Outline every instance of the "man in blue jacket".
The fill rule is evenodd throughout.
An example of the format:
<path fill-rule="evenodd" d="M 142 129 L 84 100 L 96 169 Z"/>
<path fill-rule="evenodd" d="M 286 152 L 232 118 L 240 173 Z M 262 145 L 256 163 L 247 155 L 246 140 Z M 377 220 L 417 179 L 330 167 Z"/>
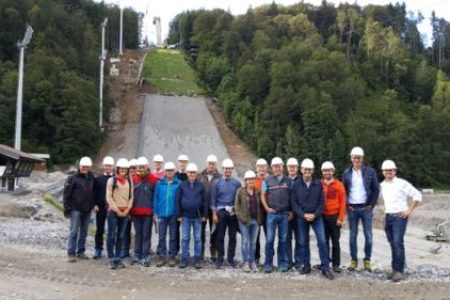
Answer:
<path fill-rule="evenodd" d="M 360 219 L 362 222 L 365 239 L 365 245 L 364 250 L 365 254 L 364 261 L 364 269 L 370 272 L 372 271 L 371 259 L 372 247 L 372 229 L 373 209 L 377 202 L 380 188 L 376 172 L 374 169 L 363 165 L 364 152 L 361 147 L 354 147 L 351 151 L 350 155 L 353 166 L 344 171 L 342 179 L 346 190 L 348 207 L 347 211 L 348 217 L 350 236 L 350 246 L 351 262 L 348 270 L 352 271 L 356 269 L 358 265 L 357 252 L 357 243 L 358 225 Z"/>
<path fill-rule="evenodd" d="M 207 205 L 204 196 L 204 185 L 197 180 L 198 167 L 193 163 L 189 163 L 186 169 L 188 176 L 188 180 L 181 183 L 176 194 L 176 216 L 181 223 L 182 235 L 182 240 L 181 244 L 182 248 L 181 259 L 179 267 L 182 268 L 186 268 L 188 264 L 189 256 L 190 232 L 192 227 L 194 238 L 194 267 L 199 270 L 202 266 L 201 261 L 201 223 L 206 221 L 207 211 Z"/>
<path fill-rule="evenodd" d="M 162 267 L 166 262 L 169 256 L 169 260 L 168 262 L 170 267 L 174 267 L 176 263 L 175 259 L 177 252 L 176 248 L 177 244 L 176 238 L 177 222 L 175 212 L 176 191 L 180 184 L 180 180 L 175 175 L 175 165 L 171 162 L 167 162 L 164 166 L 165 175 L 156 185 L 153 203 L 153 211 L 155 220 L 157 220 L 159 236 L 159 241 L 157 249 L 157 254 L 159 259 L 156 265 L 158 267 Z M 167 244 L 166 242 L 167 230 L 169 230 L 169 252 L 167 252 Z"/>
<path fill-rule="evenodd" d="M 329 256 L 327 244 L 325 238 L 325 233 L 322 215 L 324 203 L 324 197 L 322 184 L 320 180 L 312 177 L 314 170 L 314 162 L 310 159 L 304 159 L 301 164 L 301 171 L 302 175 L 299 180 L 294 182 L 291 192 L 291 205 L 296 216 L 298 234 L 299 238 L 298 242 L 300 257 L 296 260 L 300 262 L 302 266 L 300 270 L 301 274 L 311 273 L 310 256 L 309 235 L 310 227 L 312 227 L 316 236 L 321 264 L 322 275 L 328 279 L 335 279 L 330 270 L 329 261 Z"/>

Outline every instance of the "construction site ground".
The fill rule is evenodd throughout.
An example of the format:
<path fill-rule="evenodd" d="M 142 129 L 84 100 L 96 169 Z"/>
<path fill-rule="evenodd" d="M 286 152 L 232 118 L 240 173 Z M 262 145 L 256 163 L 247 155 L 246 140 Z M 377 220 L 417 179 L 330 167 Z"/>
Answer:
<path fill-rule="evenodd" d="M 424 202 L 410 219 L 405 242 L 407 258 L 407 280 L 394 285 L 386 279 L 390 263 L 390 251 L 382 228 L 383 223 L 382 202 L 375 210 L 373 260 L 376 269 L 371 273 L 361 270 L 350 272 L 344 269 L 333 282 L 324 279 L 316 269 L 307 277 L 293 270 L 287 273 L 274 272 L 268 275 L 261 272 L 248 274 L 239 269 L 216 270 L 213 264 L 207 263 L 203 270 L 156 267 L 153 260 L 149 268 L 128 265 L 124 270 L 109 270 L 106 259 L 81 261 L 71 264 L 67 263 L 66 251 L 68 228 L 68 222 L 60 212 L 43 200 L 43 195 L 48 193 L 59 196 L 66 174 L 56 173 L 34 173 L 32 177 L 21 181 L 22 191 L 11 194 L 0 194 L 0 299 L 208 299 L 215 297 L 234 299 L 417 299 L 450 299 L 450 252 L 448 243 L 439 244 L 425 240 L 424 236 L 438 223 L 450 217 L 450 194 L 424 195 Z M 116 157 L 134 157 L 142 153 L 150 155 L 158 151 L 166 153 L 171 160 L 181 151 L 186 151 L 201 167 L 204 162 L 203 156 L 219 147 L 220 156 L 230 156 L 241 171 L 252 167 L 255 157 L 243 142 L 229 129 L 219 108 L 208 99 L 155 95 L 151 88 L 125 84 L 130 77 L 137 76 L 139 67 L 136 63 L 129 75 L 110 80 L 108 85 L 116 106 L 105 143 L 98 153 L 96 163 L 100 163 L 103 156 L 107 154 Z M 341 239 L 342 259 L 343 266 L 348 265 L 348 233 L 344 226 Z M 317 247 L 311 234 L 312 264 L 318 263 Z M 160 124 L 165 121 L 176 130 L 176 134 L 162 134 L 166 128 Z M 87 255 L 93 256 L 93 238 L 90 234 L 87 241 Z M 125 53 L 126 57 L 133 56 L 139 61 L 142 57 L 142 52 Z M 145 127 L 141 134 L 141 118 L 147 124 L 153 124 L 153 128 Z M 153 233 L 152 250 L 156 249 L 157 235 Z M 130 70 L 125 58 L 120 69 Z M 362 252 L 363 238 L 360 229 L 359 247 Z M 189 101 L 193 102 L 191 111 L 185 106 Z M 238 241 L 237 258 L 240 259 L 240 242 Z M 183 133 L 190 138 L 179 140 Z M 198 126 L 189 127 L 190 121 Z M 210 150 L 197 150 L 211 146 Z M 203 123 L 194 123 L 200 118 Z M 176 151 L 170 149 L 177 145 Z M 157 130 L 152 133 L 146 131 Z"/>

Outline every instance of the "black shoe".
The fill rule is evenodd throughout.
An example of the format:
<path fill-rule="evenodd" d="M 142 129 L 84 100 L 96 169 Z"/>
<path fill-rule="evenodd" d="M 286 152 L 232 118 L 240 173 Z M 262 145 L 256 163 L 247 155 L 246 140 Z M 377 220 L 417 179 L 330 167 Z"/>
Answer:
<path fill-rule="evenodd" d="M 333 280 L 334 279 L 334 275 L 332 273 L 329 269 L 324 269 L 326 270 L 322 270 L 322 275 L 326 278 L 330 280 Z"/>
<path fill-rule="evenodd" d="M 303 275 L 311 273 L 311 266 L 309 265 L 303 265 L 299 272 Z"/>
<path fill-rule="evenodd" d="M 341 273 L 341 270 L 339 266 L 333 266 L 332 269 L 334 273 Z"/>
<path fill-rule="evenodd" d="M 187 267 L 188 265 L 188 264 L 187 260 L 181 260 L 179 267 L 179 268 L 183 269 Z"/>
<path fill-rule="evenodd" d="M 102 251 L 100 250 L 96 250 L 94 255 L 93 258 L 95 260 L 97 260 L 101 258 L 102 256 Z"/>
<path fill-rule="evenodd" d="M 234 269 L 237 268 L 238 265 L 236 261 L 232 260 L 231 260 L 227 261 L 227 262 L 230 267 Z"/>
<path fill-rule="evenodd" d="M 194 260 L 194 268 L 197 269 L 201 269 L 202 267 L 202 262 L 199 258 L 199 260 Z"/>
<path fill-rule="evenodd" d="M 216 267 L 217 269 L 221 269 L 223 265 L 223 258 L 218 258 L 216 261 Z"/>

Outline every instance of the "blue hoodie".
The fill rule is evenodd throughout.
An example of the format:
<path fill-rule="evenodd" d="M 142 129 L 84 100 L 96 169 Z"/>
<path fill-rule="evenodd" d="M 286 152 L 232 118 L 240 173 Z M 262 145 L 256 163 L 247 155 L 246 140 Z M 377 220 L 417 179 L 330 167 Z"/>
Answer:
<path fill-rule="evenodd" d="M 170 217 L 175 214 L 175 210 L 176 192 L 181 182 L 178 178 L 174 177 L 170 184 L 165 176 L 164 178 L 158 181 L 155 190 L 153 201 L 153 210 L 154 214 L 160 217 Z"/>

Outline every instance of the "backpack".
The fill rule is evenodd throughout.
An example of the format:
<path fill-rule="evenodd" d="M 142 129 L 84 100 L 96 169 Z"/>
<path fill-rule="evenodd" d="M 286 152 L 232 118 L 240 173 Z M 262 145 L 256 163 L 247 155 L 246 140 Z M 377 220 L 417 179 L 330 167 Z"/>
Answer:
<path fill-rule="evenodd" d="M 118 187 L 117 183 L 117 179 L 116 176 L 113 176 L 112 195 L 113 193 L 114 195 L 114 190 Z M 131 199 L 131 186 L 132 186 L 130 177 L 128 176 L 127 175 L 127 179 L 129 186 L 129 198 L 127 199 Z"/>

